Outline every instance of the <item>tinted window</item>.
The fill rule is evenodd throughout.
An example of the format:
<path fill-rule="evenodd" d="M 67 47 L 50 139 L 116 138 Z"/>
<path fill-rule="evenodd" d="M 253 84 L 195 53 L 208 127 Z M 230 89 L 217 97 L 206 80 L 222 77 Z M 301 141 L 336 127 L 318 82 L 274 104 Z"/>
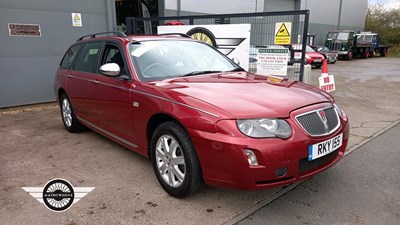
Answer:
<path fill-rule="evenodd" d="M 60 65 L 61 68 L 70 69 L 72 68 L 74 62 L 77 57 L 79 51 L 82 46 L 83 45 L 74 45 L 68 50 L 64 56 L 64 57 Z"/>
<path fill-rule="evenodd" d="M 96 63 L 97 56 L 100 51 L 101 45 L 101 43 L 90 43 L 86 45 L 82 53 L 80 58 L 76 64 L 75 69 L 80 71 L 87 72 L 92 72 L 94 71 L 94 67 Z"/>
<path fill-rule="evenodd" d="M 103 58 L 101 64 L 111 63 L 115 63 L 119 65 L 121 73 L 125 72 L 124 71 L 125 65 L 122 55 L 122 53 L 118 47 L 114 45 L 107 44 L 106 48 L 105 49 Z"/>

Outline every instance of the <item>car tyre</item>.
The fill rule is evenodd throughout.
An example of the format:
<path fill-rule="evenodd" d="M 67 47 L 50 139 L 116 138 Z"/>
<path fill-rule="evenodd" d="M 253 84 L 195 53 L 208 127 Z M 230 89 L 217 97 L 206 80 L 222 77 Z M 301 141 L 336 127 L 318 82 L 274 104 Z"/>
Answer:
<path fill-rule="evenodd" d="M 369 58 L 370 56 L 370 52 L 369 48 L 367 48 L 364 50 L 363 57 L 364 58 Z"/>
<path fill-rule="evenodd" d="M 382 49 L 380 51 L 380 56 L 382 57 L 386 57 L 388 53 L 388 49 L 386 48 Z"/>
<path fill-rule="evenodd" d="M 180 124 L 171 121 L 163 123 L 156 128 L 151 140 L 150 155 L 156 177 L 163 189 L 170 195 L 177 198 L 184 198 L 198 191 L 204 184 L 200 164 L 193 144 L 185 129 Z"/>
<path fill-rule="evenodd" d="M 353 51 L 351 50 L 350 49 L 345 57 L 346 60 L 352 60 L 353 58 Z"/>
<path fill-rule="evenodd" d="M 369 57 L 371 58 L 375 57 L 376 53 L 373 49 L 372 51 L 370 51 Z"/>
<path fill-rule="evenodd" d="M 62 117 L 63 124 L 66 130 L 72 133 L 80 132 L 81 131 L 85 129 L 85 126 L 80 123 L 76 117 L 74 109 L 68 96 L 66 93 L 63 93 L 60 98 L 59 104 L 60 104 L 61 117 Z"/>

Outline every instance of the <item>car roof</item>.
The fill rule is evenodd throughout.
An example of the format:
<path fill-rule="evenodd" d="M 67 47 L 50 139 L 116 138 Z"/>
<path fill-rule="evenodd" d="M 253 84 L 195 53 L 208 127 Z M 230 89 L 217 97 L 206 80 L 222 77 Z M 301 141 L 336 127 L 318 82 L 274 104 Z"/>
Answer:
<path fill-rule="evenodd" d="M 104 33 L 99 33 L 87 35 L 83 36 L 76 41 L 76 43 L 81 42 L 89 42 L 101 40 L 103 41 L 106 40 L 118 40 L 121 42 L 136 42 L 152 40 L 172 40 L 170 39 L 179 40 L 185 40 L 198 41 L 194 39 L 193 39 L 189 36 L 185 34 L 176 33 L 172 33 L 157 35 L 125 35 L 124 33 L 120 32 L 102 32 Z"/>

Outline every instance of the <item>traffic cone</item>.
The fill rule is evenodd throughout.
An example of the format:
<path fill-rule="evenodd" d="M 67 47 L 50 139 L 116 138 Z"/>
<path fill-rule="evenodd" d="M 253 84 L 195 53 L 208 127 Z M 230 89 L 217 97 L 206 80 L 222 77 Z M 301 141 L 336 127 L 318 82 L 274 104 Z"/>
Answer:
<path fill-rule="evenodd" d="M 328 68 L 326 60 L 323 61 L 323 62 L 321 74 L 322 77 L 327 76 L 328 76 Z"/>

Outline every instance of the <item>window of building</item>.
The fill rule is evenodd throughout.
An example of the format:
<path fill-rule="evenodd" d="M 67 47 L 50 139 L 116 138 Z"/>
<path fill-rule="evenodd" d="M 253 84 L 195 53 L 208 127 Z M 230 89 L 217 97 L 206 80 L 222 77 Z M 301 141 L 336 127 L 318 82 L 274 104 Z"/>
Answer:
<path fill-rule="evenodd" d="M 158 0 L 115 0 L 116 16 L 117 28 L 119 31 L 126 32 L 127 28 L 126 27 L 126 17 L 159 17 L 158 8 Z M 145 21 L 147 22 L 142 22 L 138 24 L 138 33 L 145 33 L 149 34 L 152 32 L 156 33 L 156 28 L 159 22 L 153 21 Z"/>

